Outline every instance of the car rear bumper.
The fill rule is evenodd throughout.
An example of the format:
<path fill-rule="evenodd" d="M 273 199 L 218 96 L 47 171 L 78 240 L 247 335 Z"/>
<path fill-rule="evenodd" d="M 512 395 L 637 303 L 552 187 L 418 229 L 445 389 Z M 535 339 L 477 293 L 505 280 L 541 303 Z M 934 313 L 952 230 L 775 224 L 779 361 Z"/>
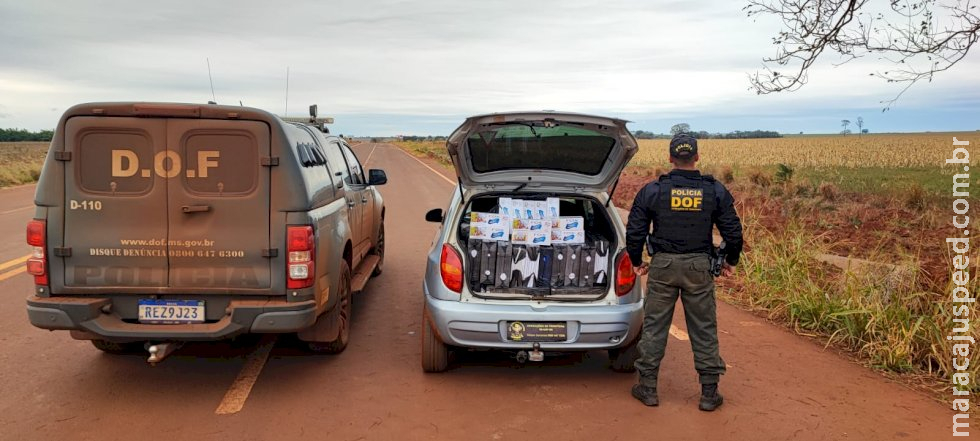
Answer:
<path fill-rule="evenodd" d="M 217 340 L 247 333 L 281 333 L 298 331 L 313 325 L 316 319 L 315 301 L 290 302 L 271 300 L 233 300 L 228 302 L 223 318 L 208 323 L 168 325 L 132 323 L 111 312 L 111 300 L 107 298 L 77 297 L 55 297 L 45 298 L 32 296 L 27 298 L 27 313 L 31 324 L 42 329 L 83 331 L 96 337 L 112 341 L 168 340 L 195 341 Z"/>
<path fill-rule="evenodd" d="M 527 304 L 514 305 L 464 302 L 441 300 L 426 296 L 426 313 L 444 343 L 455 346 L 474 348 L 513 349 L 530 349 L 534 344 L 530 342 L 509 341 L 507 331 L 508 323 L 513 321 L 530 322 L 567 322 L 567 340 L 563 342 L 539 342 L 541 350 L 564 351 L 599 349 L 611 349 L 628 345 L 634 341 L 640 332 L 643 316 L 643 303 L 608 305 L 572 305 L 550 304 L 533 307 Z"/>

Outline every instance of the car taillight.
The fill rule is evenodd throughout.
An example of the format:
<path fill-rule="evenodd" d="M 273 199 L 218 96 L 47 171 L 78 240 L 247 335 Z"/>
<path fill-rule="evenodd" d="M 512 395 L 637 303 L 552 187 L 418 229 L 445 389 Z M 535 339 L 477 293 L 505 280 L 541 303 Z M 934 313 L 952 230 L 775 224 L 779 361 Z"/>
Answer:
<path fill-rule="evenodd" d="M 287 289 L 293 289 L 306 288 L 312 286 L 315 278 L 315 268 L 314 264 L 315 248 L 314 234 L 312 226 L 287 226 Z"/>
<path fill-rule="evenodd" d="M 628 294 L 633 289 L 636 279 L 636 274 L 633 269 L 633 265 L 628 254 L 624 250 L 619 257 L 616 264 L 616 294 L 621 297 Z"/>
<path fill-rule="evenodd" d="M 463 267 L 461 258 L 459 252 L 454 248 L 448 244 L 444 244 L 441 253 L 440 265 L 441 275 L 443 282 L 447 288 L 455 292 L 460 293 L 463 285 Z"/>
<path fill-rule="evenodd" d="M 46 225 L 45 221 L 39 220 L 31 220 L 27 226 L 27 244 L 33 246 L 32 254 L 26 263 L 28 273 L 34 276 L 34 280 L 36 285 L 48 286 L 47 266 L 45 249 L 46 245 Z"/>

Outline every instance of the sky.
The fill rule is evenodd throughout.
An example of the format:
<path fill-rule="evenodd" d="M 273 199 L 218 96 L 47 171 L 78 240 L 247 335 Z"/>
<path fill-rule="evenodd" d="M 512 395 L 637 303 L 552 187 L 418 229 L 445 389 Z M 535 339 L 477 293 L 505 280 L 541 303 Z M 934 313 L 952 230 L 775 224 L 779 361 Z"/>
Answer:
<path fill-rule="evenodd" d="M 747 18 L 740 0 L 670 1 L 443 1 L 201 1 L 169 0 L 165 2 L 0 0 L 0 128 L 53 129 L 63 111 L 76 103 L 103 101 L 157 101 L 205 103 L 213 98 L 207 69 L 210 60 L 213 96 L 218 103 L 256 107 L 281 115 L 306 116 L 309 104 L 318 104 L 321 116 L 334 116 L 333 132 L 352 136 L 447 135 L 468 115 L 502 111 L 546 109 L 592 113 L 631 120 L 630 129 L 663 133 L 676 123 L 687 122 L 695 130 L 714 132 L 761 129 L 792 133 L 828 133 L 840 131 L 841 120 L 863 118 L 870 132 L 979 130 L 980 121 L 980 56 L 975 51 L 951 70 L 913 88 L 885 113 L 881 102 L 897 95 L 902 87 L 868 75 L 889 68 L 885 61 L 865 58 L 838 66 L 839 59 L 828 58 L 815 65 L 803 90 L 762 96 L 749 89 L 748 74 L 762 68 L 762 59 L 776 52 L 770 41 L 780 28 L 773 20 Z"/>

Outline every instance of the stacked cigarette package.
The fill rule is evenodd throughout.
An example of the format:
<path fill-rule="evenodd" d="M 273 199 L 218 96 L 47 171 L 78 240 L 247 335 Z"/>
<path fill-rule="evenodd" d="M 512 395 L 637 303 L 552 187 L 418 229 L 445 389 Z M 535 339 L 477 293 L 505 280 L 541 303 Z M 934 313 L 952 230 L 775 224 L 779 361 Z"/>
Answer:
<path fill-rule="evenodd" d="M 476 292 L 505 292 L 545 296 L 556 293 L 556 287 L 563 293 L 589 291 L 607 286 L 609 282 L 609 242 L 601 238 L 589 237 L 585 231 L 585 219 L 580 216 L 560 216 L 558 197 L 544 200 L 525 200 L 502 197 L 498 199 L 499 213 L 474 212 L 470 214 L 467 273 L 471 288 Z"/>

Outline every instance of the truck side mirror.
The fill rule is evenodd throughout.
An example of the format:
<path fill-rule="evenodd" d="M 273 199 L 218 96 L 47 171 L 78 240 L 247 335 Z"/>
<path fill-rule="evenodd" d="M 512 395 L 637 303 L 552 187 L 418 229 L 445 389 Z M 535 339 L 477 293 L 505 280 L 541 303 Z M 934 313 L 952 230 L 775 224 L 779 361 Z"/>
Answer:
<path fill-rule="evenodd" d="M 444 218 L 443 210 L 441 208 L 437 208 L 428 211 L 425 216 L 425 220 L 428 222 L 441 223 L 443 222 Z"/>
<path fill-rule="evenodd" d="M 378 169 L 370 169 L 369 174 L 368 185 L 383 185 L 387 183 L 387 179 L 386 174 L 384 170 Z"/>

